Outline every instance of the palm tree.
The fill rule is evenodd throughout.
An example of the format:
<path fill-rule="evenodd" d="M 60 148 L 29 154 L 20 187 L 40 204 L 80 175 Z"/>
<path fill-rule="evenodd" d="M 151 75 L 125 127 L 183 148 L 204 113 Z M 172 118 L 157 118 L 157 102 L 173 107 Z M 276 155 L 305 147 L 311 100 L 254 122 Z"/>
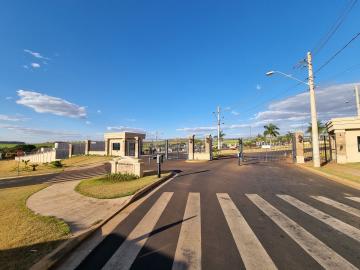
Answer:
<path fill-rule="evenodd" d="M 321 121 L 318 120 L 317 122 L 318 130 L 318 134 L 320 135 L 325 134 L 327 130 L 326 129 L 325 123 L 324 125 Z M 311 134 L 312 132 L 312 125 L 310 122 L 309 125 L 307 128 L 306 133 L 307 133 Z"/>
<path fill-rule="evenodd" d="M 264 135 L 265 137 L 268 136 L 270 137 L 270 146 L 271 144 L 271 138 L 273 137 L 277 137 L 280 133 L 278 132 L 279 128 L 280 127 L 278 127 L 274 124 L 270 123 L 270 124 L 264 126 L 265 132 L 264 130 Z"/>
<path fill-rule="evenodd" d="M 223 140 L 226 134 L 221 130 L 220 131 L 220 145 Z M 217 140 L 218 138 L 218 137 L 216 134 L 214 137 L 214 140 Z"/>

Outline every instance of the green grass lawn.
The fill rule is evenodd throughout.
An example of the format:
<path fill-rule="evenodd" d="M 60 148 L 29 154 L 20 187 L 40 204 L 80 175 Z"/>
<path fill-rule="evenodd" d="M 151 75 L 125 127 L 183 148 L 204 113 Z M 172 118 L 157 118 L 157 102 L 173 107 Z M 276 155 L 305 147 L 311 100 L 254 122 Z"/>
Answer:
<path fill-rule="evenodd" d="M 66 239 L 70 231 L 68 225 L 63 222 L 53 217 L 45 217 L 35 214 L 26 207 L 26 199 L 32 194 L 47 186 L 43 184 L 22 187 L 2 189 L 0 191 L 0 269 L 27 269 L 45 255 L 50 252 Z"/>
<path fill-rule="evenodd" d="M 319 168 L 314 168 L 312 162 L 308 162 L 303 165 L 309 167 L 318 171 L 326 173 L 335 176 L 355 182 L 360 184 L 360 163 L 352 163 L 344 164 L 330 163 L 323 165 Z"/>
<path fill-rule="evenodd" d="M 314 168 L 320 171 L 340 177 L 358 183 L 360 183 L 360 163 L 339 164 L 334 163 L 330 163 L 318 168 Z"/>
<path fill-rule="evenodd" d="M 0 149 L 6 148 L 10 148 L 15 146 L 18 144 L 8 144 L 0 143 Z"/>
<path fill-rule="evenodd" d="M 100 163 L 105 162 L 111 159 L 111 157 L 103 156 L 75 156 L 68 159 L 62 160 L 63 167 L 59 168 L 54 167 L 50 164 L 40 164 L 36 167 L 36 171 L 32 171 L 31 167 L 29 166 L 31 163 L 26 167 L 23 162 L 18 163 L 18 161 L 14 160 L 0 160 L 0 178 L 5 177 L 18 176 L 18 164 L 20 171 L 19 176 L 30 175 L 34 175 L 48 173 L 60 172 L 67 168 L 72 168 Z"/>
<path fill-rule="evenodd" d="M 102 199 L 106 199 L 122 197 L 131 195 L 142 188 L 157 181 L 159 178 L 155 175 L 150 175 L 137 179 L 125 181 L 111 181 L 105 177 L 88 179 L 82 181 L 76 186 L 75 190 L 80 193 L 86 196 Z M 161 176 L 167 176 L 171 173 L 165 173 Z"/>

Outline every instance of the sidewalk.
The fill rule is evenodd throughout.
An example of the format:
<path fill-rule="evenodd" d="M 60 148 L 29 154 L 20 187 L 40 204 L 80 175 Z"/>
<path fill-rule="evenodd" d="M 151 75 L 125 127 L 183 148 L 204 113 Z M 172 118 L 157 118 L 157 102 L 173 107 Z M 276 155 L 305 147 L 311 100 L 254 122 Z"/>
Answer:
<path fill-rule="evenodd" d="M 103 220 L 113 213 L 129 200 L 131 196 L 114 199 L 97 199 L 84 196 L 78 193 L 74 190 L 76 186 L 81 180 L 76 180 L 74 181 L 68 181 L 54 184 L 32 195 L 27 201 L 27 207 L 34 211 L 36 213 L 45 216 L 54 216 L 65 221 L 70 227 L 72 233 L 78 233 Z"/>

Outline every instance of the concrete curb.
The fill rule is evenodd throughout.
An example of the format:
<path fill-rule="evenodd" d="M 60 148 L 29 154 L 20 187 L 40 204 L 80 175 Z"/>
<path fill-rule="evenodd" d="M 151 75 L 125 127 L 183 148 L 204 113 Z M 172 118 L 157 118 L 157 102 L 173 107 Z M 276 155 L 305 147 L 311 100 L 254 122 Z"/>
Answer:
<path fill-rule="evenodd" d="M 110 220 L 116 215 L 128 206 L 135 201 L 140 198 L 148 192 L 158 186 L 162 183 L 176 175 L 176 174 L 173 170 L 169 175 L 161 178 L 157 181 L 139 190 L 126 201 L 124 203 L 119 209 L 110 215 L 101 222 L 92 226 L 85 231 L 78 234 L 73 235 L 58 247 L 39 261 L 32 266 L 29 270 L 42 270 L 49 269 L 53 267 L 61 261 L 67 255 L 77 247 L 97 230 Z"/>
<path fill-rule="evenodd" d="M 355 189 L 360 190 L 360 184 L 358 184 L 352 181 L 333 175 L 308 167 L 304 166 L 305 165 L 296 164 L 297 167 L 300 168 L 304 169 L 315 174 L 322 176 L 332 181 L 348 186 Z"/>

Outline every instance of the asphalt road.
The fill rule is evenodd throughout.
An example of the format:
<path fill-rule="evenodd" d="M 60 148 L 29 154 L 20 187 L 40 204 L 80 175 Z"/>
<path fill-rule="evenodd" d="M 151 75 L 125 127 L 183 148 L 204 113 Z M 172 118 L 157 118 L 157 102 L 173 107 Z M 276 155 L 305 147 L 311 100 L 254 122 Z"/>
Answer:
<path fill-rule="evenodd" d="M 241 269 L 356 269 L 360 267 L 360 192 L 287 164 L 278 162 L 256 163 L 238 167 L 236 159 L 224 159 L 201 164 L 169 163 L 164 167 L 183 170 L 180 174 L 159 189 L 127 216 L 101 243 L 97 245 L 76 269 Z"/>
<path fill-rule="evenodd" d="M 105 174 L 110 172 L 110 164 L 106 163 L 106 164 L 97 165 L 92 167 L 83 167 L 75 168 L 70 170 L 57 173 L 42 175 L 21 177 L 4 180 L 0 180 L 0 189 L 7 188 L 24 186 L 45 183 L 57 183 L 67 181 L 77 180 L 89 178 Z"/>

